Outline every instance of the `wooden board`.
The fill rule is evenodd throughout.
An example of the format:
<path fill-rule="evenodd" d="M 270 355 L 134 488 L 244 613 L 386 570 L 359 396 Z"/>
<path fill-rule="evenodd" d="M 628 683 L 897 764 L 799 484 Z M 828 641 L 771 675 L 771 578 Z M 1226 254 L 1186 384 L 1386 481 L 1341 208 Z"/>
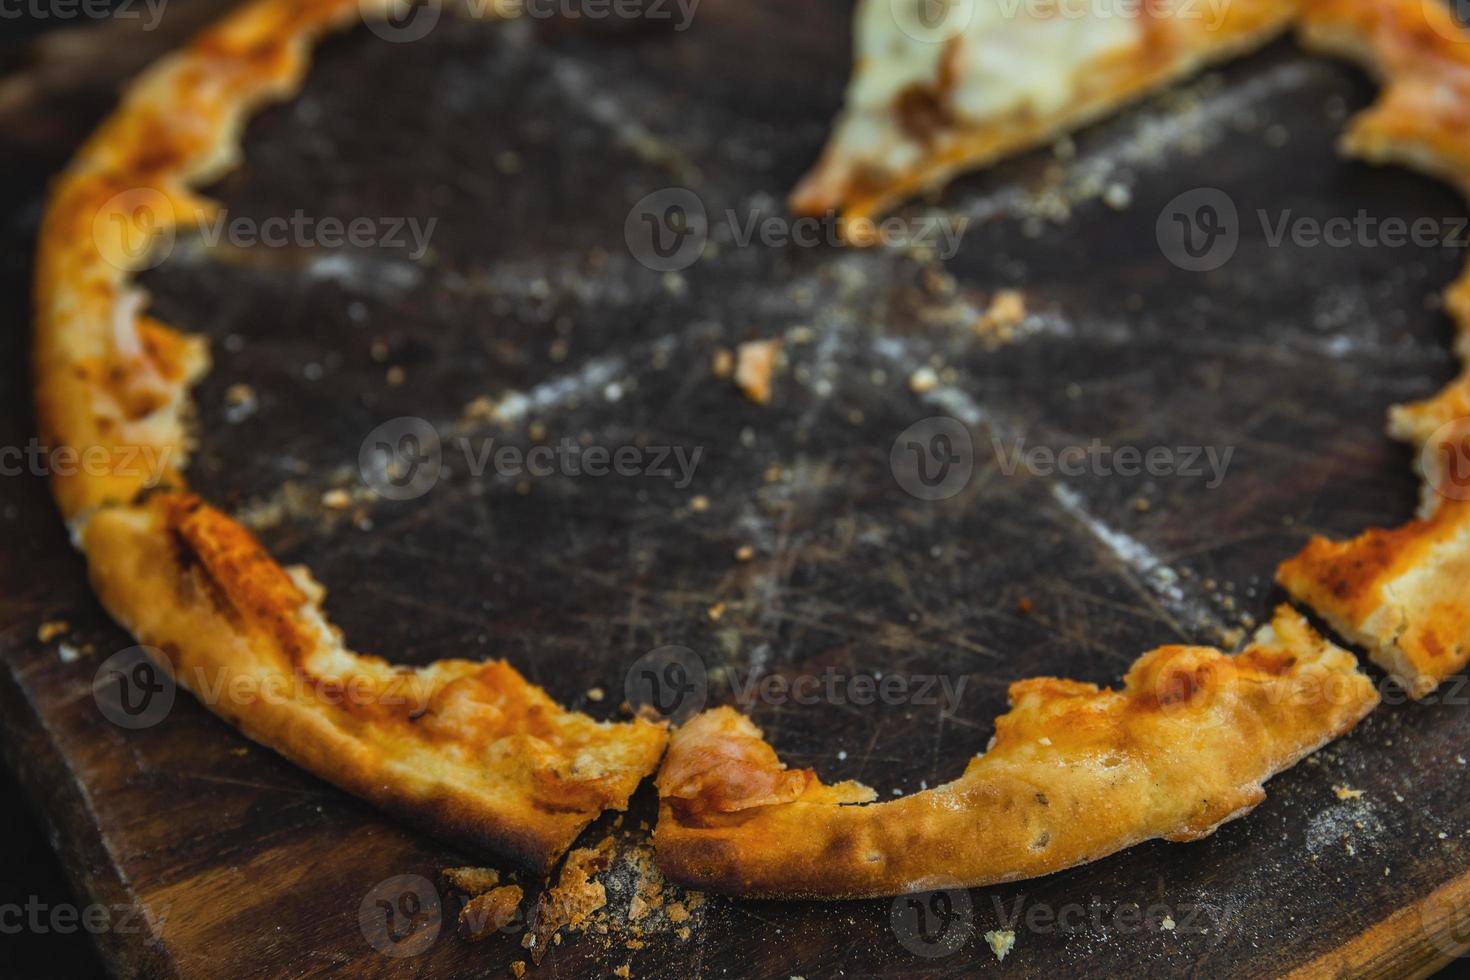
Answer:
<path fill-rule="evenodd" d="M 748 707 L 789 762 L 897 792 L 945 781 L 985 745 L 1010 680 L 1040 674 L 1113 682 L 1138 653 L 1162 642 L 1217 640 L 1279 602 L 1271 569 L 1315 530 L 1339 535 L 1407 518 L 1417 498 L 1408 453 L 1381 434 L 1387 405 L 1430 394 L 1453 373 L 1446 320 L 1426 301 L 1457 272 L 1464 250 L 1272 247 L 1259 217 L 1455 216 L 1464 203 L 1428 180 L 1339 161 L 1331 146 L 1342 117 L 1372 94 L 1357 72 L 1281 45 L 1083 134 L 1066 160 L 1044 152 L 969 179 L 904 215 L 971 219 L 959 252 L 940 266 L 908 251 L 740 243 L 752 212 L 780 219 L 780 198 L 820 147 L 847 71 L 846 4 L 704 0 L 691 24 L 441 24 L 424 40 L 393 45 L 362 31 L 328 42 L 300 100 L 264 112 L 248 127 L 245 166 L 213 190 L 235 215 L 436 219 L 430 252 L 416 260 L 394 249 L 204 248 L 184 242 L 144 280 L 163 319 L 208 334 L 218 363 L 199 391 L 202 448 L 192 474 L 206 496 L 250 518 L 277 555 L 310 564 L 329 589 L 328 609 L 356 647 L 414 663 L 447 655 L 504 655 L 561 701 L 610 718 L 636 659 L 668 643 L 694 649 L 709 669 L 708 701 L 735 702 L 752 676 L 833 678 L 841 694 L 806 704 L 759 692 Z M 1470 718 L 1458 683 L 1431 705 L 1386 704 L 1349 738 L 1272 783 L 1258 811 L 1194 845 L 1153 843 L 1064 875 L 968 893 L 967 941 L 946 956 L 911 933 L 903 900 L 833 904 L 708 900 L 684 940 L 663 931 L 639 949 L 597 936 L 568 937 L 538 973 L 576 977 L 628 965 L 635 976 L 1007 975 L 1425 973 L 1470 944 L 1470 799 L 1464 790 Z M 384 955 L 359 922 L 384 881 L 476 860 L 399 826 L 257 748 L 182 695 L 158 725 L 129 731 L 106 720 L 91 693 L 100 664 L 131 643 L 96 607 L 38 476 L 0 479 L 0 715 L 7 763 L 19 773 L 80 891 L 120 912 L 96 939 L 115 972 L 150 976 L 501 975 L 525 954 L 513 933 L 471 946 L 446 929 L 416 956 Z M 0 445 L 25 446 L 31 426 L 24 372 L 27 262 L 45 179 L 104 109 L 116 80 L 99 68 L 77 87 L 31 86 L 6 106 L 11 176 Z M 567 437 L 600 446 L 676 446 L 703 454 L 688 486 L 655 477 L 474 476 L 455 438 L 526 448 Z M 321 506 L 323 492 L 356 485 L 358 450 L 373 427 L 401 415 L 428 419 L 446 438 L 446 471 L 427 495 L 340 513 Z M 1226 476 L 1035 475 L 1006 463 L 1017 449 L 1092 445 L 1233 449 Z M 675 277 L 643 267 L 625 243 L 625 219 L 651 191 L 693 187 L 711 216 L 717 248 Z M 1212 274 L 1186 273 L 1161 256 L 1155 220 L 1175 196 L 1203 185 L 1228 192 L 1244 218 L 1236 257 Z M 973 441 L 973 474 L 954 498 L 925 502 L 895 480 L 889 452 L 907 426 L 936 414 L 960 418 Z M 717 348 L 784 336 L 788 361 L 768 406 L 751 404 L 710 368 Z M 948 681 L 956 702 L 854 705 L 848 682 L 876 674 Z M 1001 287 L 1024 290 L 1035 328 L 995 349 L 975 338 L 969 323 Z M 533 409 L 509 426 L 486 421 L 465 407 L 523 395 Z M 1016 947 L 999 965 L 981 934 L 1014 928 Z M 1131 187 L 1131 205 L 1115 211 L 1096 193 L 1114 181 Z M 943 384 L 919 394 L 908 379 L 928 364 Z M 258 404 L 243 417 L 229 390 L 249 384 Z M 71 629 L 43 644 L 37 626 L 60 617 Z M 646 787 L 626 827 L 653 816 Z"/>

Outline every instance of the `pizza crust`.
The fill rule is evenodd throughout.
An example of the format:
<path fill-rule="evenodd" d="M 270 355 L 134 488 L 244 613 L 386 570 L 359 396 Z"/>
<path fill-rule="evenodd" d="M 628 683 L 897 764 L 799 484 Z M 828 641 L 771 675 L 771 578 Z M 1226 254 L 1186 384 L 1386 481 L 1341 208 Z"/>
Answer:
<path fill-rule="evenodd" d="M 1352 655 L 1317 635 L 1298 614 L 1283 606 L 1247 649 L 1233 657 L 1205 647 L 1162 646 L 1136 662 L 1119 691 L 1053 678 L 1023 680 L 1010 687 L 1011 712 L 996 720 L 994 741 L 954 782 L 889 802 L 873 803 L 874 793 L 856 782 L 825 787 L 810 770 L 786 770 L 749 720 L 729 707 L 707 711 L 675 732 L 658 778 L 662 811 L 654 836 L 658 865 L 667 878 L 687 887 L 763 897 L 849 899 L 953 887 L 975 887 L 1042 875 L 1094 860 L 1149 839 L 1198 840 L 1263 801 L 1262 782 L 1349 730 L 1378 703 L 1378 695 Z"/>
<path fill-rule="evenodd" d="M 1415 446 L 1423 487 L 1419 519 L 1392 530 L 1374 529 L 1343 543 L 1315 536 L 1304 550 L 1278 567 L 1277 579 L 1294 597 L 1319 613 L 1344 637 L 1360 645 L 1415 698 L 1422 698 L 1470 663 L 1470 486 L 1465 470 L 1470 461 L 1470 377 L 1468 370 L 1432 399 L 1390 410 L 1389 433 Z M 1306 0 L 1300 31 L 1306 45 L 1353 59 L 1368 68 L 1385 86 L 1380 99 L 1353 120 L 1342 142 L 1343 151 L 1375 163 L 1401 163 L 1448 181 L 1470 197 L 1470 35 L 1454 21 L 1447 7 L 1418 0 Z M 1469 269 L 1445 294 L 1445 306 L 1457 325 L 1456 350 L 1470 361 L 1470 273 Z"/>
<path fill-rule="evenodd" d="M 127 91 L 118 110 L 83 147 L 53 190 L 42 226 L 36 283 L 35 368 L 38 413 L 45 441 L 86 453 L 90 464 L 52 476 L 53 493 L 88 561 L 94 587 L 108 611 L 143 643 L 154 647 L 181 684 L 242 732 L 330 782 L 449 839 L 496 852 L 532 870 L 547 871 L 587 824 L 608 808 L 619 809 L 657 765 L 666 741 L 665 727 L 642 720 L 610 725 L 563 709 L 504 662 L 443 661 L 420 668 L 401 668 L 349 650 L 321 611 L 322 592 L 303 568 L 290 574 L 269 557 L 243 527 L 184 491 L 191 387 L 209 367 L 206 345 L 147 316 L 147 298 L 130 280 L 154 260 L 150 247 L 211 217 L 216 206 L 190 190 L 236 164 L 240 129 L 252 108 L 295 92 L 306 70 L 310 45 L 323 33 L 384 12 L 389 0 L 256 0 L 145 72 Z"/>

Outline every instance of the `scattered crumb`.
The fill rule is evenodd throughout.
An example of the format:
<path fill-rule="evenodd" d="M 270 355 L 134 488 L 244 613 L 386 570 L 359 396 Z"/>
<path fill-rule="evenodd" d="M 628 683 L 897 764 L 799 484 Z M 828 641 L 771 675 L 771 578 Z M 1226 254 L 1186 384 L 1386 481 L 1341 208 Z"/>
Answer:
<path fill-rule="evenodd" d="M 707 613 L 711 621 L 719 621 L 722 617 L 725 611 L 726 607 L 724 602 L 717 602 L 708 608 Z"/>
<path fill-rule="evenodd" d="M 1024 296 L 1017 290 L 1005 289 L 997 292 L 987 310 L 973 325 L 974 332 L 987 339 L 1007 343 L 1014 335 L 1015 328 L 1025 320 L 1026 310 Z"/>
<path fill-rule="evenodd" d="M 1354 789 L 1344 785 L 1334 785 L 1333 790 L 1339 800 L 1347 801 L 1360 798 L 1365 794 L 1365 790 Z"/>
<path fill-rule="evenodd" d="M 1176 922 L 1172 917 L 1166 914 L 1160 922 L 1160 927 L 1166 931 L 1173 931 L 1176 927 Z"/>
<path fill-rule="evenodd" d="M 246 757 L 249 753 L 248 747 L 241 746 L 233 748 L 230 751 L 231 755 L 238 757 Z"/>
<path fill-rule="evenodd" d="M 453 888 L 473 898 L 495 889 L 500 883 L 500 874 L 496 869 L 483 867 L 455 867 L 442 870 L 443 879 Z"/>
<path fill-rule="evenodd" d="M 227 423 L 235 424 L 245 421 L 258 410 L 258 398 L 254 389 L 248 384 L 238 383 L 230 385 L 226 390 L 224 396 L 225 410 L 224 415 Z"/>
<path fill-rule="evenodd" d="M 391 387 L 397 387 L 402 385 L 406 379 L 406 373 L 404 368 L 400 366 L 393 366 L 388 369 L 385 376 L 387 384 Z"/>
<path fill-rule="evenodd" d="M 613 970 L 613 975 L 626 980 L 632 976 L 630 963 L 625 963 Z"/>
<path fill-rule="evenodd" d="M 921 394 L 931 391 L 939 385 L 939 377 L 931 367 L 924 366 L 913 372 L 909 379 L 909 387 L 913 392 Z"/>
<path fill-rule="evenodd" d="M 595 702 L 601 702 L 605 697 L 605 693 L 603 689 L 599 687 L 594 687 L 587 690 L 586 695 L 589 700 Z"/>
<path fill-rule="evenodd" d="M 1018 600 L 1016 608 L 1019 613 L 1024 615 L 1028 615 L 1033 611 L 1034 605 L 1033 600 L 1028 596 L 1023 596 Z"/>
<path fill-rule="evenodd" d="M 754 553 L 754 549 L 748 545 L 744 545 L 736 550 L 735 555 L 736 559 L 743 562 L 752 560 Z"/>
<path fill-rule="evenodd" d="M 71 627 L 67 621 L 62 619 L 44 621 L 38 628 L 36 635 L 38 641 L 42 643 L 48 643 L 69 631 Z"/>
<path fill-rule="evenodd" d="M 689 927 L 680 927 L 675 931 L 675 935 L 682 941 L 687 941 L 691 935 L 691 931 Z"/>
<path fill-rule="evenodd" d="M 352 498 L 349 492 L 341 488 L 333 488 L 322 494 L 321 501 L 324 507 L 334 510 L 344 510 L 350 507 L 352 503 Z"/>
<path fill-rule="evenodd" d="M 1015 942 L 1015 932 L 1011 930 L 993 930 L 985 932 L 984 937 L 998 961 L 1002 961 L 1011 951 Z"/>
<path fill-rule="evenodd" d="M 57 651 L 59 660 L 63 663 L 68 664 L 76 662 L 81 656 L 81 652 L 77 647 L 65 642 L 63 642 L 58 645 Z"/>
<path fill-rule="evenodd" d="M 512 976 L 519 979 L 525 975 L 526 969 L 525 961 L 516 961 L 511 963 L 509 968 Z"/>
<path fill-rule="evenodd" d="M 705 512 L 709 509 L 710 503 L 708 497 L 701 495 L 697 495 L 689 502 L 690 510 L 695 513 L 701 513 Z"/>
<path fill-rule="evenodd" d="M 593 847 L 573 849 L 568 855 L 557 883 L 543 892 L 536 910 L 534 932 L 530 933 L 533 963 L 539 964 L 552 936 L 563 928 L 577 932 L 587 918 L 605 906 L 607 899 L 605 887 L 593 877 L 609 868 L 616 842 L 614 838 L 608 837 Z"/>
<path fill-rule="evenodd" d="M 507 885 L 479 895 L 466 904 L 461 911 L 458 922 L 460 935 L 467 940 L 475 942 L 480 941 L 494 934 L 513 920 L 523 897 L 522 889 L 516 885 Z"/>
<path fill-rule="evenodd" d="M 771 398 L 771 379 L 782 342 L 778 339 L 744 342 L 737 348 L 737 361 L 734 375 L 736 383 L 748 398 L 758 404 L 768 404 Z"/>
<path fill-rule="evenodd" d="M 718 378 L 725 379 L 732 376 L 734 369 L 734 354 L 728 349 L 723 347 L 716 350 L 712 356 L 711 363 L 712 373 Z"/>

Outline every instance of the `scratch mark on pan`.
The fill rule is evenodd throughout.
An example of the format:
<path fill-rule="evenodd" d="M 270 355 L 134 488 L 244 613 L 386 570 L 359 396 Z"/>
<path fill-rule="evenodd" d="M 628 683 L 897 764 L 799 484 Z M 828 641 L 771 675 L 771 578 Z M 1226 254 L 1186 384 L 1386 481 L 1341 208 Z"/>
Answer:
<path fill-rule="evenodd" d="M 1050 488 L 1052 496 L 1065 512 L 1080 524 L 1117 559 L 1137 576 L 1171 613 L 1183 618 L 1186 624 L 1194 627 L 1205 626 L 1223 634 L 1229 629 L 1207 606 L 1187 595 L 1179 584 L 1179 575 L 1144 544 L 1126 533 L 1110 527 L 1090 513 L 1080 496 L 1068 486 L 1055 482 Z"/>

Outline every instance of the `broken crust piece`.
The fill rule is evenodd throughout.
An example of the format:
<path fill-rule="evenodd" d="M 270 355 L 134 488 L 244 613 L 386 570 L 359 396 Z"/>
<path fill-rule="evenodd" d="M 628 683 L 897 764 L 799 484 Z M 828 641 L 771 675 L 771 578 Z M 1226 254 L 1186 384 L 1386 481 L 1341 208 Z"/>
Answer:
<path fill-rule="evenodd" d="M 843 110 L 818 163 L 791 194 L 790 206 L 799 213 L 817 215 L 840 209 L 851 241 L 866 245 L 864 230 L 874 218 L 917 192 L 1059 136 L 1207 65 L 1254 49 L 1284 31 L 1295 14 L 1295 4 L 1281 0 L 1236 0 L 1207 12 L 1189 0 L 1170 0 L 1100 13 L 1096 5 L 1064 4 L 1050 11 L 993 0 L 949 5 L 942 24 L 930 24 L 925 12 L 930 0 L 862 0 L 856 11 L 854 67 Z"/>
<path fill-rule="evenodd" d="M 1423 486 L 1419 519 L 1393 530 L 1373 529 L 1345 543 L 1314 537 L 1301 553 L 1280 565 L 1276 578 L 1297 599 L 1312 607 L 1346 638 L 1360 645 L 1415 698 L 1422 698 L 1470 662 L 1470 481 L 1466 479 L 1470 430 L 1470 373 L 1463 374 L 1432 399 L 1391 409 L 1389 432 L 1416 447 Z M 1352 58 L 1370 69 L 1386 86 L 1379 100 L 1354 119 L 1343 141 L 1345 151 L 1373 162 L 1397 162 L 1449 181 L 1470 197 L 1470 34 L 1456 24 L 1447 6 L 1415 0 L 1305 0 L 1301 26 L 1302 40 L 1309 46 Z M 1446 307 L 1457 323 L 1459 356 L 1470 359 L 1470 275 L 1469 271 L 1446 292 Z"/>
<path fill-rule="evenodd" d="M 1131 668 L 1120 691 L 1047 677 L 1011 685 L 1011 711 L 997 720 L 993 744 L 953 783 L 889 802 L 855 805 L 874 798 L 871 791 L 852 783 L 826 788 L 809 772 L 783 769 L 752 723 L 729 707 L 708 711 L 674 733 L 658 781 L 662 808 L 655 838 L 658 865 L 667 878 L 684 886 L 755 897 L 844 899 L 882 896 L 941 887 L 972 887 L 1042 875 L 1094 860 L 1154 837 L 1183 842 L 1201 838 L 1263 801 L 1262 782 L 1349 730 L 1378 703 L 1377 693 L 1352 656 L 1316 634 L 1298 614 L 1283 606 L 1246 651 L 1232 657 L 1209 648 L 1166 646 L 1145 655 Z"/>
<path fill-rule="evenodd" d="M 176 680 L 244 734 L 338 786 L 449 839 L 505 855 L 524 867 L 544 874 L 590 821 L 607 808 L 623 809 L 636 786 L 657 767 L 667 739 L 664 726 L 641 720 L 607 724 L 561 708 L 503 661 L 444 660 L 419 668 L 400 667 L 348 650 L 321 612 L 322 591 L 303 571 L 286 572 L 243 527 L 189 495 L 159 493 L 138 506 L 103 508 L 87 523 L 82 541 L 95 590 L 108 611 L 143 643 L 161 649 Z"/>

